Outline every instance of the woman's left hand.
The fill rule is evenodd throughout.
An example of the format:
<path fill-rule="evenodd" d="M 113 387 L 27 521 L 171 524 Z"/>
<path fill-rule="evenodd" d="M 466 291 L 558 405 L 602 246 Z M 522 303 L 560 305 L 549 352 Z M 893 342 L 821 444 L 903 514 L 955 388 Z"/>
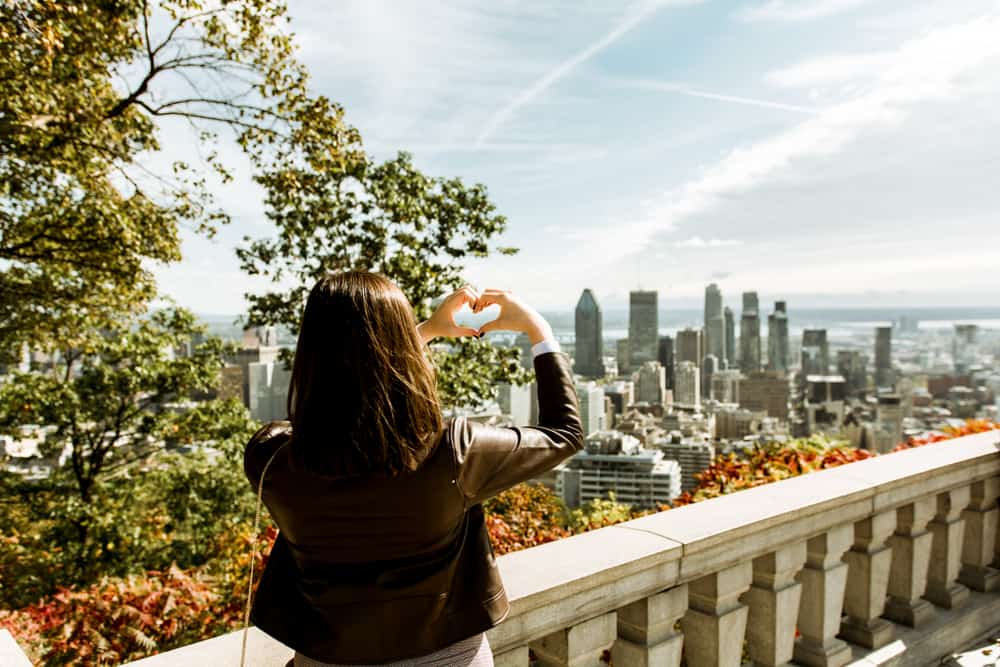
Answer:
<path fill-rule="evenodd" d="M 429 319 L 419 324 L 417 328 L 425 343 L 437 337 L 475 337 L 479 335 L 478 329 L 460 326 L 455 323 L 455 315 L 463 306 L 467 305 L 471 308 L 475 306 L 479 296 L 471 287 L 467 285 L 454 292 L 444 299 Z"/>

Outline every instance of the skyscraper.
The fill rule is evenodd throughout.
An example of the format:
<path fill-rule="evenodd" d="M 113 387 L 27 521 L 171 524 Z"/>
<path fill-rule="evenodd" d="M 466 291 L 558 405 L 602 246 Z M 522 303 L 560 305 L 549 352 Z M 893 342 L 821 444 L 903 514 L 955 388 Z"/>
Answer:
<path fill-rule="evenodd" d="M 658 329 L 657 291 L 631 291 L 630 296 L 629 327 L 629 370 L 638 368 L 647 361 L 653 361 L 657 360 Z"/>
<path fill-rule="evenodd" d="M 650 361 L 643 364 L 638 370 L 635 384 L 637 401 L 645 402 L 651 405 L 663 405 L 665 396 L 665 375 L 664 368 L 658 361 Z"/>
<path fill-rule="evenodd" d="M 975 362 L 978 353 L 977 342 L 978 326 L 974 324 L 954 324 L 953 350 L 953 362 L 956 374 L 965 374 Z"/>
<path fill-rule="evenodd" d="M 690 362 L 697 366 L 700 365 L 704 353 L 704 349 L 702 331 L 695 329 L 687 328 L 677 333 L 676 340 L 675 360 L 677 364 L 685 361 Z"/>
<path fill-rule="evenodd" d="M 675 403 L 688 406 L 700 407 L 700 396 L 701 398 L 699 370 L 697 365 L 689 361 L 681 361 L 677 363 L 676 372 L 676 386 L 674 398 Z"/>
<path fill-rule="evenodd" d="M 745 373 L 749 373 L 759 371 L 761 366 L 761 339 L 758 297 L 756 292 L 744 292 L 742 296 L 743 305 L 742 309 L 740 331 L 740 368 Z"/>
<path fill-rule="evenodd" d="M 720 370 L 719 365 L 719 361 L 713 354 L 708 354 L 702 359 L 701 372 L 701 395 L 703 399 L 713 398 L 711 391 L 711 385 L 713 376 Z"/>
<path fill-rule="evenodd" d="M 892 366 L 891 352 L 892 326 L 882 326 L 875 329 L 875 381 L 876 387 L 888 387 L 893 385 L 894 381 Z"/>
<path fill-rule="evenodd" d="M 585 436 L 604 429 L 604 392 L 602 387 L 591 381 L 576 384 L 576 391 L 580 412 L 580 416 Z"/>
<path fill-rule="evenodd" d="M 593 378 L 603 377 L 605 373 L 603 361 L 602 322 L 602 312 L 592 291 L 588 288 L 583 290 L 575 309 L 575 343 L 574 354 L 575 358 L 574 371 L 584 377 Z"/>
<path fill-rule="evenodd" d="M 785 301 L 775 301 L 774 312 L 768 317 L 768 370 L 784 372 L 788 370 L 789 360 L 788 331 L 788 321 Z"/>
<path fill-rule="evenodd" d="M 726 360 L 726 343 L 725 336 L 726 332 L 721 293 L 716 283 L 712 283 L 706 287 L 704 305 L 704 317 L 705 355 L 714 355 L 720 363 Z"/>
<path fill-rule="evenodd" d="M 662 336 L 659 338 L 658 351 L 658 360 L 665 370 L 665 384 L 667 389 L 673 389 L 674 385 L 674 340 L 669 336 Z"/>
<path fill-rule="evenodd" d="M 829 371 L 829 348 L 826 329 L 805 329 L 803 333 L 801 356 L 801 362 L 802 376 L 815 375 L 827 375 Z"/>
<path fill-rule="evenodd" d="M 847 392 L 852 395 L 864 391 L 867 381 L 867 375 L 866 371 L 867 359 L 862 353 L 856 350 L 837 350 L 837 373 L 845 378 Z"/>
<path fill-rule="evenodd" d="M 725 307 L 723 311 L 725 330 L 725 368 L 734 368 L 736 364 L 735 339 L 735 325 L 733 312 L 730 307 Z"/>

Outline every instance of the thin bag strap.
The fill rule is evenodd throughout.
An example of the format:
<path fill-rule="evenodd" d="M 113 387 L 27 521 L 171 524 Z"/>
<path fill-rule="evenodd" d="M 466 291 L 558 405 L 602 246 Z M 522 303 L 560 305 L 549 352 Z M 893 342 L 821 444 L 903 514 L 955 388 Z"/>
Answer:
<path fill-rule="evenodd" d="M 262 502 L 262 493 L 265 476 L 269 467 L 277 455 L 291 440 L 286 440 L 271 456 L 264 467 L 258 484 L 252 538 L 252 545 L 247 599 L 245 608 L 240 663 L 240 667 L 245 667 L 246 650 L 253 591 L 255 563 L 256 559 L 259 534 L 259 525 Z"/>

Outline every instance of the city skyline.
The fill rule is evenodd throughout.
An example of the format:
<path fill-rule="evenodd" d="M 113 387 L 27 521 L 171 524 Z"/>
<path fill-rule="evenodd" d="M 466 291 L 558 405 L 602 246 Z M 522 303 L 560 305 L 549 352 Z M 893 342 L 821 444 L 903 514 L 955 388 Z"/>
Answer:
<path fill-rule="evenodd" d="M 510 227 L 497 244 L 521 248 L 519 255 L 471 262 L 464 276 L 477 287 L 509 287 L 542 309 L 572 303 L 583 281 L 593 281 L 597 298 L 607 309 L 626 302 L 631 289 L 657 289 L 667 302 L 697 301 L 705 284 L 715 281 L 726 295 L 752 284 L 766 304 L 779 293 L 799 305 L 895 306 L 1000 303 L 992 278 L 1000 194 L 987 177 L 1000 140 L 1000 83 L 994 75 L 1000 56 L 1000 11 L 995 2 L 829 2 L 636 2 L 594 5 L 463 4 L 395 5 L 392 11 L 374 11 L 368 3 L 294 0 L 289 11 L 315 90 L 341 103 L 376 158 L 407 149 L 426 173 L 484 183 Z M 259 191 L 233 146 L 222 141 L 221 155 L 233 158 L 236 181 L 217 190 L 219 201 L 235 219 L 211 241 L 184 230 L 184 261 L 156 271 L 162 292 L 200 313 L 243 313 L 243 293 L 266 285 L 239 272 L 233 250 L 241 237 L 269 234 Z M 190 157 L 190 133 L 180 122 L 164 124 L 162 164 Z"/>

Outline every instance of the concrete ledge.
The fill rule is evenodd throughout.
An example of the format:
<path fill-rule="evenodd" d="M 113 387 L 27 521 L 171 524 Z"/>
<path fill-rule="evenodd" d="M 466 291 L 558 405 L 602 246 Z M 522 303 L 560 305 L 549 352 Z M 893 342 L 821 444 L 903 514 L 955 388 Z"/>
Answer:
<path fill-rule="evenodd" d="M 241 652 L 242 630 L 230 633 L 126 664 L 144 667 L 187 667 L 195 665 L 202 665 L 214 667 L 238 667 Z M 294 654 L 293 650 L 252 626 L 248 634 L 246 667 L 283 667 Z"/>
<path fill-rule="evenodd" d="M 28 658 L 8 630 L 0 629 L 0 665 L 7 667 L 32 667 Z"/>

